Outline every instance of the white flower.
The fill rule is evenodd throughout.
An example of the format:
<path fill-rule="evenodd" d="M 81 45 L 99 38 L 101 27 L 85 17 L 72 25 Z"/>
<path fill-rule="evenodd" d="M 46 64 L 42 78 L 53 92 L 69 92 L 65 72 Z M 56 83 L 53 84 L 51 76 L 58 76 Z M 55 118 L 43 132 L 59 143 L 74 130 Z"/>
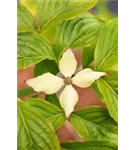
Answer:
<path fill-rule="evenodd" d="M 89 68 L 87 68 L 83 70 L 78 73 L 72 78 L 72 76 L 75 72 L 77 67 L 77 62 L 74 55 L 70 49 L 68 49 L 63 55 L 60 61 L 59 62 L 59 69 L 61 73 L 62 74 L 63 74 L 65 78 L 63 79 L 50 73 L 49 72 L 35 78 L 30 79 L 25 82 L 36 91 L 39 92 L 44 92 L 47 94 L 52 94 L 57 92 L 58 91 L 65 85 L 64 89 L 61 94 L 60 97 L 60 104 L 63 109 L 64 109 L 66 117 L 68 118 L 73 111 L 76 104 L 77 104 L 78 100 L 78 95 L 76 91 L 73 87 L 72 84 L 82 88 L 89 87 L 91 86 L 94 81 L 98 79 L 102 76 L 104 76 L 107 74 L 104 72 L 96 72 Z"/>

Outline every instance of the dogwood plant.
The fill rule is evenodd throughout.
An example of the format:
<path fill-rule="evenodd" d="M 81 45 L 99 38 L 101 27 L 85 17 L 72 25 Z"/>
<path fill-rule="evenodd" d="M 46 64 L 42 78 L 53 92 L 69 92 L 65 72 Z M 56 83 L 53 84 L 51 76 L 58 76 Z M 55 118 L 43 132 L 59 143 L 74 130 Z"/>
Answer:
<path fill-rule="evenodd" d="M 74 55 L 71 50 L 72 49 L 68 49 L 63 55 L 59 62 L 59 68 L 60 72 L 64 77 L 64 79 L 61 78 L 50 73 L 49 72 L 37 77 L 26 81 L 26 83 L 36 91 L 39 92 L 44 92 L 47 94 L 52 94 L 57 92 L 63 87 L 61 86 L 65 86 L 61 94 L 60 95 L 60 104 L 63 109 L 64 109 L 66 116 L 66 118 L 69 118 L 70 114 L 73 112 L 74 108 L 78 101 L 78 95 L 76 91 L 72 85 L 73 84 L 79 87 L 83 88 L 90 87 L 94 81 L 98 79 L 102 76 L 104 76 L 107 74 L 104 72 L 96 72 L 89 68 L 83 69 L 83 70 L 79 72 L 73 77 L 72 76 L 75 72 L 77 68 L 77 62 Z"/>
<path fill-rule="evenodd" d="M 17 68 L 26 74 L 33 74 L 33 79 L 26 78 L 24 79 L 18 76 L 19 85 L 22 84 L 25 88 L 18 90 L 17 95 L 18 99 L 17 106 L 17 123 L 18 127 L 17 134 L 17 149 L 20 150 L 118 150 L 118 144 L 118 81 L 118 19 L 108 15 L 109 10 L 105 6 L 108 1 L 102 0 L 76 0 L 18 0 L 17 5 Z M 81 139 L 75 136 L 74 140 L 80 140 L 78 141 L 72 141 L 60 142 L 66 139 L 65 132 L 60 130 L 63 125 L 69 135 L 73 133 L 67 131 L 72 127 Z M 83 103 L 84 108 L 79 108 L 76 105 L 79 99 L 78 95 L 82 94 L 85 91 L 89 96 L 79 100 Z M 85 103 L 86 101 L 91 103 L 91 96 L 95 95 L 101 103 L 96 103 L 92 106 Z M 81 57 L 81 71 L 77 66 L 77 61 L 74 54 L 74 49 Z M 76 86 L 83 88 L 89 88 L 86 90 L 77 90 L 76 92 Z M 98 4 L 93 15 L 91 10 L 90 10 Z M 31 72 L 26 72 L 30 69 L 24 70 L 30 67 Z M 97 104 L 102 104 L 101 106 L 97 106 Z M 107 14 L 103 14 L 106 10 Z M 44 92 L 43 96 L 40 92 Z M 90 87 L 91 92 L 88 91 Z"/>

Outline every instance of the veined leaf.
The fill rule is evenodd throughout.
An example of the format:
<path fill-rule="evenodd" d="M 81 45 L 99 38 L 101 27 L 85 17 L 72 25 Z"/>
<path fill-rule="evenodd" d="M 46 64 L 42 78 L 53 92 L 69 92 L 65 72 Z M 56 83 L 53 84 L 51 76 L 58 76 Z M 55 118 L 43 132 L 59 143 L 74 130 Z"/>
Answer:
<path fill-rule="evenodd" d="M 27 88 L 17 91 L 17 97 L 21 97 L 26 96 L 32 93 L 34 93 L 34 90 L 31 88 Z"/>
<path fill-rule="evenodd" d="M 94 140 L 92 141 L 78 142 L 65 142 L 61 143 L 61 147 L 64 148 L 61 150 L 117 150 L 117 146 L 116 146 L 111 143 L 107 141 L 100 141 L 96 140 L 95 142 Z"/>
<path fill-rule="evenodd" d="M 59 71 L 58 66 L 54 60 L 44 60 L 39 63 L 37 64 L 36 65 L 34 69 L 34 76 L 36 77 L 45 73 L 49 72 L 53 74 L 57 74 Z"/>
<path fill-rule="evenodd" d="M 116 121 L 118 121 L 118 92 L 117 94 L 118 90 L 118 79 L 117 72 L 113 72 L 112 74 L 111 72 L 109 77 L 105 77 L 101 79 L 97 80 L 98 87 L 102 94 L 104 99 L 104 101 L 106 104 L 110 114 L 114 119 Z"/>
<path fill-rule="evenodd" d="M 18 108 L 17 106 L 18 111 L 17 116 L 18 114 L 18 127 L 17 138 L 18 142 L 17 147 L 18 150 L 52 150 L 57 149 L 55 150 L 60 150 L 60 148 L 57 137 L 51 124 L 51 123 L 41 115 L 30 105 L 22 101 L 19 101 L 18 104 Z"/>
<path fill-rule="evenodd" d="M 17 5 L 17 25 L 18 31 L 26 31 L 24 32 L 28 31 L 33 30 L 35 29 L 34 20 L 33 16 L 32 15 L 22 4 L 18 2 Z"/>
<path fill-rule="evenodd" d="M 94 48 L 90 47 L 87 47 L 83 48 L 82 56 L 82 60 L 83 68 L 87 68 L 92 61 L 94 61 Z"/>
<path fill-rule="evenodd" d="M 108 112 L 107 109 L 99 107 L 90 107 L 82 109 L 73 112 L 70 118 L 70 122 L 80 137 L 81 137 L 86 140 L 95 140 L 93 139 L 102 140 L 106 140 L 112 142 L 112 143 L 117 145 L 117 137 L 118 139 L 117 130 L 117 123 L 110 117 Z"/>
<path fill-rule="evenodd" d="M 104 102 L 102 93 L 101 92 L 98 87 L 96 82 L 94 82 L 91 87 L 95 93 L 96 93 L 99 98 L 100 101 Z"/>
<path fill-rule="evenodd" d="M 63 21 L 59 26 L 57 30 L 56 37 L 56 43 L 55 48 L 57 56 L 61 56 L 64 51 L 69 47 L 74 47 L 72 48 L 79 47 L 86 47 L 91 46 L 89 47 L 95 46 L 96 43 L 98 39 L 100 33 L 100 29 L 101 29 L 103 25 L 103 21 L 99 19 L 93 15 L 89 13 L 85 13 L 72 20 L 67 21 Z"/>
<path fill-rule="evenodd" d="M 61 108 L 59 101 L 59 100 L 56 94 L 52 94 L 50 95 L 46 95 L 45 99 L 49 102 Z"/>
<path fill-rule="evenodd" d="M 37 14 L 38 18 L 38 20 L 40 27 L 41 28 L 46 30 L 46 29 L 54 24 L 55 24 L 63 20 L 69 19 L 74 17 L 82 12 L 83 12 L 90 9 L 96 5 L 98 0 L 46 0 L 42 1 L 40 0 L 38 4 Z"/>
<path fill-rule="evenodd" d="M 49 60 L 55 59 L 55 56 L 53 48 L 50 42 L 49 42 L 43 37 L 36 33 L 19 33 L 17 39 L 17 46 L 18 52 L 17 50 L 18 60 L 18 68 L 25 68 L 37 63 L 45 59 L 51 59 Z"/>
<path fill-rule="evenodd" d="M 95 59 L 94 57 L 95 65 L 95 69 L 100 71 L 104 71 L 108 72 L 113 71 L 118 71 L 118 22 L 117 18 L 109 20 L 107 23 L 106 23 L 101 31 L 101 33 L 98 42 L 96 46 L 95 53 Z"/>
<path fill-rule="evenodd" d="M 57 27 L 59 24 L 55 24 L 46 30 L 42 30 L 41 33 L 43 36 L 53 43 L 55 43 L 56 38 L 55 40 L 56 35 L 56 31 Z"/>
<path fill-rule="evenodd" d="M 36 16 L 37 12 L 37 8 L 38 0 L 20 0 L 20 4 L 21 3 L 31 12 L 33 16 Z"/>
<path fill-rule="evenodd" d="M 41 113 L 43 117 L 48 119 L 52 124 L 55 129 L 56 130 L 57 130 L 64 124 L 65 120 L 65 115 L 63 110 L 55 105 L 52 104 L 46 101 L 44 101 L 38 98 L 31 98 L 24 100 L 29 103 L 31 105 L 39 112 L 40 112 L 40 115 Z"/>
<path fill-rule="evenodd" d="M 94 64 L 95 66 L 95 70 L 100 71 L 107 72 L 109 76 L 98 80 L 97 83 L 100 90 L 103 96 L 103 98 L 106 104 L 110 114 L 115 120 L 116 122 L 118 119 L 118 90 L 118 79 L 117 75 L 118 67 L 118 21 L 116 18 L 110 20 L 106 23 L 101 31 L 101 33 L 98 42 L 96 46 L 94 60 L 95 60 Z"/>
<path fill-rule="evenodd" d="M 107 21 L 108 20 L 112 18 L 113 16 L 114 18 L 114 15 L 111 11 L 108 6 L 108 1 L 106 0 L 100 0 L 97 6 L 96 7 L 96 15 L 103 20 Z"/>

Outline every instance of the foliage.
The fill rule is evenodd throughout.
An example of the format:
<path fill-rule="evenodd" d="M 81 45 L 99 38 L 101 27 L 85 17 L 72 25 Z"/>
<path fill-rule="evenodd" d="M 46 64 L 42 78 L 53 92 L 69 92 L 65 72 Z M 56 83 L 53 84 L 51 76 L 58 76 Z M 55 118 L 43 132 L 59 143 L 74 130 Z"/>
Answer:
<path fill-rule="evenodd" d="M 63 53 L 69 47 L 73 49 L 80 47 L 82 51 L 82 64 L 83 68 L 93 67 L 95 71 L 107 72 L 107 76 L 99 79 L 92 85 L 93 90 L 95 91 L 101 101 L 106 104 L 107 109 L 97 106 L 89 107 L 77 110 L 72 113 L 69 119 L 70 123 L 77 133 L 85 142 L 70 142 L 68 141 L 60 144 L 56 135 L 56 133 L 65 122 L 66 121 L 65 114 L 59 103 L 59 98 L 56 94 L 46 95 L 45 99 L 40 99 L 35 95 L 36 98 L 28 98 L 23 101 L 19 99 L 17 107 L 18 115 L 18 130 L 17 134 L 18 138 L 18 150 L 27 150 L 31 149 L 36 150 L 61 150 L 59 149 L 68 150 L 112 150 L 117 150 L 118 126 L 117 124 L 118 120 L 118 48 L 118 19 L 114 18 L 110 19 L 110 13 L 108 13 L 108 19 L 104 19 L 104 22 L 101 18 L 107 17 L 107 15 L 103 16 L 99 4 L 97 9 L 98 13 L 98 16 L 87 11 L 91 9 L 97 4 L 98 0 L 54 0 L 56 1 L 48 0 L 44 1 L 40 0 L 30 1 L 32 0 L 23 0 L 17 3 L 17 8 L 18 10 L 17 15 L 18 19 L 17 24 L 17 44 L 18 48 L 17 57 L 18 62 L 17 63 L 18 69 L 24 69 L 33 65 L 35 65 L 33 73 L 35 77 L 43 74 L 49 72 L 55 75 L 59 73 L 58 64 L 59 66 L 59 61 Z M 32 88 L 29 88 L 18 91 L 17 96 L 21 98 L 34 92 Z M 106 10 L 103 5 L 101 6 Z"/>

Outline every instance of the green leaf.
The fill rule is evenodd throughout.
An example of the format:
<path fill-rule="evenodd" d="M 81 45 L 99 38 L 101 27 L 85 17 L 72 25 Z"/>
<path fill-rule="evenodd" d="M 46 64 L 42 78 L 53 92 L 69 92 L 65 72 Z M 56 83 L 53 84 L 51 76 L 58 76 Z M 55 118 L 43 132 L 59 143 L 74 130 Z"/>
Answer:
<path fill-rule="evenodd" d="M 88 47 L 84 47 L 86 48 L 83 48 L 82 56 L 82 60 L 83 68 L 87 68 L 90 64 L 93 60 L 94 62 L 94 48 Z"/>
<path fill-rule="evenodd" d="M 101 92 L 103 96 L 104 101 L 106 104 L 110 114 L 112 118 L 114 118 L 115 121 L 118 121 L 118 92 L 117 94 L 118 90 L 118 76 L 117 72 L 112 72 L 109 77 L 105 77 L 101 79 L 97 80 L 98 87 Z"/>
<path fill-rule="evenodd" d="M 34 20 L 34 19 L 32 15 L 22 4 L 18 2 L 17 5 L 17 25 L 18 31 L 27 31 L 34 30 L 35 29 Z"/>
<path fill-rule="evenodd" d="M 17 143 L 17 149 L 20 150 L 52 150 L 57 149 L 55 150 L 60 150 L 60 147 L 56 135 L 52 126 L 47 119 L 46 119 L 41 115 L 30 105 L 22 101 L 18 101 L 18 108 L 17 106 L 18 111 L 17 116 L 18 122 Z"/>
<path fill-rule="evenodd" d="M 20 0 L 20 4 L 21 3 L 31 12 L 33 16 L 36 16 L 37 12 L 37 8 L 38 0 Z"/>
<path fill-rule="evenodd" d="M 55 59 L 55 56 L 53 48 L 50 42 L 49 42 L 43 37 L 36 33 L 19 33 L 17 39 L 17 46 L 18 52 L 17 50 L 18 60 L 18 68 L 25 68 L 37 63 L 45 59 L 51 59 L 49 60 Z"/>
<path fill-rule="evenodd" d="M 103 20 L 107 21 L 108 20 L 112 18 L 113 16 L 114 18 L 114 14 L 113 13 L 115 12 L 111 12 L 111 10 L 108 6 L 108 1 L 106 0 L 100 0 L 97 6 L 96 7 L 96 15 Z"/>
<path fill-rule="evenodd" d="M 38 98 L 38 94 L 34 95 L 33 94 L 32 98 Z"/>
<path fill-rule="evenodd" d="M 52 94 L 50 95 L 46 95 L 45 99 L 49 102 L 61 108 L 59 101 L 59 100 L 56 94 Z"/>
<path fill-rule="evenodd" d="M 46 38 L 53 43 L 55 43 L 56 32 L 57 26 L 60 24 L 56 24 L 52 26 L 46 30 L 41 31 L 41 34 Z"/>
<path fill-rule="evenodd" d="M 117 18 L 109 20 L 107 23 L 106 23 L 101 31 L 101 33 L 98 42 L 96 46 L 94 57 L 95 65 L 95 69 L 100 71 L 104 71 L 108 72 L 113 71 L 118 71 L 118 22 Z"/>
<path fill-rule="evenodd" d="M 17 91 L 17 97 L 21 97 L 26 96 L 32 93 L 34 93 L 34 90 L 31 88 L 28 88 L 24 89 Z"/>
<path fill-rule="evenodd" d="M 99 98 L 99 101 L 100 99 L 103 103 L 104 102 L 102 93 L 100 91 L 98 87 L 96 82 L 94 82 L 91 87 L 95 93 L 96 93 Z"/>
<path fill-rule="evenodd" d="M 117 145 L 117 137 L 118 139 L 117 130 L 117 123 L 110 117 L 108 112 L 107 109 L 100 107 L 89 107 L 87 108 L 81 109 L 74 112 L 73 113 L 70 118 L 70 122 L 80 137 L 81 137 L 86 140 L 95 140 L 93 139 L 102 140 L 106 140 L 112 142 L 112 143 Z"/>
<path fill-rule="evenodd" d="M 40 115 L 41 113 L 43 117 L 44 115 L 44 118 L 47 118 L 52 124 L 55 129 L 56 130 L 57 130 L 64 124 L 65 120 L 65 115 L 63 110 L 56 106 L 46 101 L 44 101 L 38 98 L 28 98 L 30 99 L 26 99 L 25 101 L 32 105 L 39 113 L 40 111 Z"/>
<path fill-rule="evenodd" d="M 84 142 L 65 142 L 61 143 L 61 145 L 63 149 L 64 150 L 117 150 L 117 146 L 116 146 L 111 143 L 107 141 L 86 141 Z"/>
<path fill-rule="evenodd" d="M 118 67 L 118 22 L 117 18 L 109 20 L 107 23 L 106 23 L 101 31 L 100 37 L 98 42 L 96 46 L 95 53 L 95 59 L 94 57 L 95 63 L 95 70 L 106 72 L 107 72 L 109 76 L 107 77 L 105 77 L 97 81 L 98 86 L 103 96 L 103 98 L 106 104 L 110 114 L 114 119 L 116 122 L 118 119 L 118 93 L 117 95 L 118 89 L 118 79 L 117 75 Z"/>
<path fill-rule="evenodd" d="M 59 56 L 60 57 L 65 50 L 69 47 L 75 48 L 76 47 L 86 47 L 90 46 L 91 47 L 95 46 L 96 43 L 99 37 L 100 31 L 103 25 L 103 21 L 99 19 L 95 16 L 89 13 L 85 13 L 72 20 L 67 21 L 63 21 L 59 26 L 57 30 L 56 37 L 56 43 L 55 48 L 57 56 Z"/>
<path fill-rule="evenodd" d="M 84 12 L 92 8 L 96 5 L 98 0 L 65 0 L 57 0 L 53 1 L 51 0 L 48 0 L 44 1 L 39 1 L 38 6 L 37 14 L 38 18 L 38 20 L 40 27 L 41 28 L 46 30 L 46 29 L 54 24 L 58 23 L 63 20 L 70 19 L 76 16 L 82 12 Z"/>
<path fill-rule="evenodd" d="M 45 73 L 49 72 L 53 74 L 57 74 L 59 71 L 58 66 L 55 61 L 51 60 L 44 60 L 39 63 L 37 64 L 36 65 L 34 69 L 34 76 L 36 76 L 36 77 Z"/>

